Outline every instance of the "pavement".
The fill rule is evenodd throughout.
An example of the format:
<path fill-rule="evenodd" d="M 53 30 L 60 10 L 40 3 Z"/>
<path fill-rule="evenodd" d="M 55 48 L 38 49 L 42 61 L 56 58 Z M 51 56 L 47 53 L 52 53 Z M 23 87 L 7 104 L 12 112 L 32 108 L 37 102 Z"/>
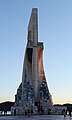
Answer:
<path fill-rule="evenodd" d="M 27 116 L 0 116 L 0 120 L 72 120 L 72 118 L 71 118 L 68 116 L 65 117 L 65 119 L 63 115 L 37 115 L 35 116 L 29 116 L 31 117 Z"/>

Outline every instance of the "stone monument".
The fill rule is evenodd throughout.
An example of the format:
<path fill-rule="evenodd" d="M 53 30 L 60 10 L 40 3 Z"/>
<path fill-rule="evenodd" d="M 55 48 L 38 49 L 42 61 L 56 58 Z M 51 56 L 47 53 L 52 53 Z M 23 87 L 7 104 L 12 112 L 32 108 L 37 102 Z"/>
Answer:
<path fill-rule="evenodd" d="M 52 109 L 53 105 L 52 100 L 52 98 L 49 91 L 47 84 L 45 75 L 43 65 L 43 51 L 44 47 L 43 42 L 38 42 L 38 10 L 37 8 L 33 8 L 32 11 L 28 27 L 28 31 L 27 44 L 25 54 L 23 68 L 22 78 L 22 82 L 17 90 L 17 94 L 15 96 L 15 103 L 13 108 L 12 106 L 11 112 L 12 110 L 12 114 L 21 115 L 25 115 L 31 112 L 33 114 L 48 114 L 48 111 Z"/>

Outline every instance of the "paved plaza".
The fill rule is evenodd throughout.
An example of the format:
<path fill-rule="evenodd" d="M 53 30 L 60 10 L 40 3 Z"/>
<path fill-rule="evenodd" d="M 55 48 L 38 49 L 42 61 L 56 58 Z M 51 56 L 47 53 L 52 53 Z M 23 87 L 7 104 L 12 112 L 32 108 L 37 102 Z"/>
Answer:
<path fill-rule="evenodd" d="M 72 118 L 71 118 L 68 116 L 67 115 L 65 119 L 63 115 L 37 115 L 35 116 L 30 116 L 32 117 L 25 116 L 27 117 L 23 116 L 0 116 L 0 120 L 72 120 Z"/>

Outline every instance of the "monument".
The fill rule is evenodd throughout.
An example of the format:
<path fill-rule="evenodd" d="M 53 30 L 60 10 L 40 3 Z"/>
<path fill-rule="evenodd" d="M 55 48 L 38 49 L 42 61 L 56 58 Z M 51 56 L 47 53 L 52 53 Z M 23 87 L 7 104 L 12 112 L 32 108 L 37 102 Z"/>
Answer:
<path fill-rule="evenodd" d="M 27 44 L 25 54 L 23 68 L 22 78 L 22 82 L 17 90 L 17 94 L 15 96 L 15 103 L 13 108 L 12 106 L 12 114 L 20 115 L 24 115 L 28 113 L 28 112 L 32 112 L 32 114 L 48 114 L 48 111 L 52 109 L 53 105 L 52 100 L 52 98 L 49 91 L 47 84 L 45 75 L 43 65 L 43 51 L 44 47 L 43 42 L 38 42 L 38 10 L 37 8 L 33 8 L 32 11 L 28 27 L 28 31 Z"/>

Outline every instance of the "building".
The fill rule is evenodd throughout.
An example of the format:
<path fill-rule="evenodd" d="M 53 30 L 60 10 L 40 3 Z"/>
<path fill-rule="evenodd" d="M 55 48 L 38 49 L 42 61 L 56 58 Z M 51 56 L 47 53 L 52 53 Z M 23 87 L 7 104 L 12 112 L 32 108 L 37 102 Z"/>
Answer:
<path fill-rule="evenodd" d="M 23 68 L 22 78 L 22 82 L 17 90 L 17 94 L 15 96 L 15 103 L 13 108 L 12 106 L 11 112 L 12 110 L 12 114 L 21 115 L 25 115 L 30 112 L 32 112 L 32 114 L 48 114 L 48 112 L 50 112 L 53 108 L 52 97 L 49 91 L 47 84 L 45 75 L 44 71 L 43 62 L 43 51 L 44 47 L 43 42 L 38 42 L 38 10 L 37 8 L 33 8 L 32 11 L 28 27 L 28 31 L 27 44 L 25 54 Z"/>

